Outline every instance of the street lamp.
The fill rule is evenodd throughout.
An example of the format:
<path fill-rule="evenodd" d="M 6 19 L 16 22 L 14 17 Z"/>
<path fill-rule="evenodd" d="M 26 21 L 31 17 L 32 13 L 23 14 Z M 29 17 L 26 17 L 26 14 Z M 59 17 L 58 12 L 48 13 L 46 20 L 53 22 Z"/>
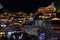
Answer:
<path fill-rule="evenodd" d="M 3 7 L 3 6 L 0 2 L 0 9 L 4 8 Z"/>

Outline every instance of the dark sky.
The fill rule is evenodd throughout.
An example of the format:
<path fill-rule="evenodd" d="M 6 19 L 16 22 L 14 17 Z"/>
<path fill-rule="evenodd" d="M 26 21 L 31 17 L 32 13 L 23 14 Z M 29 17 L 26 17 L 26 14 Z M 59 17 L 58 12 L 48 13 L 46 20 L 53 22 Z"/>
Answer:
<path fill-rule="evenodd" d="M 51 4 L 52 0 L 1 0 L 0 3 L 4 5 L 4 9 L 7 9 L 13 11 L 18 11 L 18 10 L 26 12 L 35 12 L 35 10 L 39 7 L 43 6 L 47 6 Z"/>

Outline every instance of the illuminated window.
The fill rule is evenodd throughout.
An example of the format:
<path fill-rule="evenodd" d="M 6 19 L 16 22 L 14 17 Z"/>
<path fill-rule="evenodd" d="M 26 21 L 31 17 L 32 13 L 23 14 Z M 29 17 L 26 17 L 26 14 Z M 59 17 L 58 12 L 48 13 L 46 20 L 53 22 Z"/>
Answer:
<path fill-rule="evenodd" d="M 6 27 L 6 25 L 1 25 L 1 27 Z"/>

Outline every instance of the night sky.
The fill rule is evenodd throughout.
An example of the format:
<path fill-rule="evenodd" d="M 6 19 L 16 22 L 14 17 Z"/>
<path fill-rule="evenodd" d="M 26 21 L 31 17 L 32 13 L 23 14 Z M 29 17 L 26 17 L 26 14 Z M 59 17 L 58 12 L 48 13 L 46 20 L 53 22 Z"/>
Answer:
<path fill-rule="evenodd" d="M 35 12 L 38 7 L 46 6 L 50 5 L 53 0 L 0 0 L 0 3 L 5 6 L 4 7 L 3 9 L 6 9 L 14 12 L 15 11 L 20 11 L 18 10 L 25 12 Z"/>

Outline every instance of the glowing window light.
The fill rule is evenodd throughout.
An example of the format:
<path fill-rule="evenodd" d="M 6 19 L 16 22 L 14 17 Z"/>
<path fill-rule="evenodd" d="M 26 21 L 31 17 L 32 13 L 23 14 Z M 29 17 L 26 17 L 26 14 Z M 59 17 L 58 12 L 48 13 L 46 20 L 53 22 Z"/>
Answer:
<path fill-rule="evenodd" d="M 6 25 L 1 25 L 1 27 L 6 27 Z"/>
<path fill-rule="evenodd" d="M 4 25 L 1 25 L 2 28 Z"/>

